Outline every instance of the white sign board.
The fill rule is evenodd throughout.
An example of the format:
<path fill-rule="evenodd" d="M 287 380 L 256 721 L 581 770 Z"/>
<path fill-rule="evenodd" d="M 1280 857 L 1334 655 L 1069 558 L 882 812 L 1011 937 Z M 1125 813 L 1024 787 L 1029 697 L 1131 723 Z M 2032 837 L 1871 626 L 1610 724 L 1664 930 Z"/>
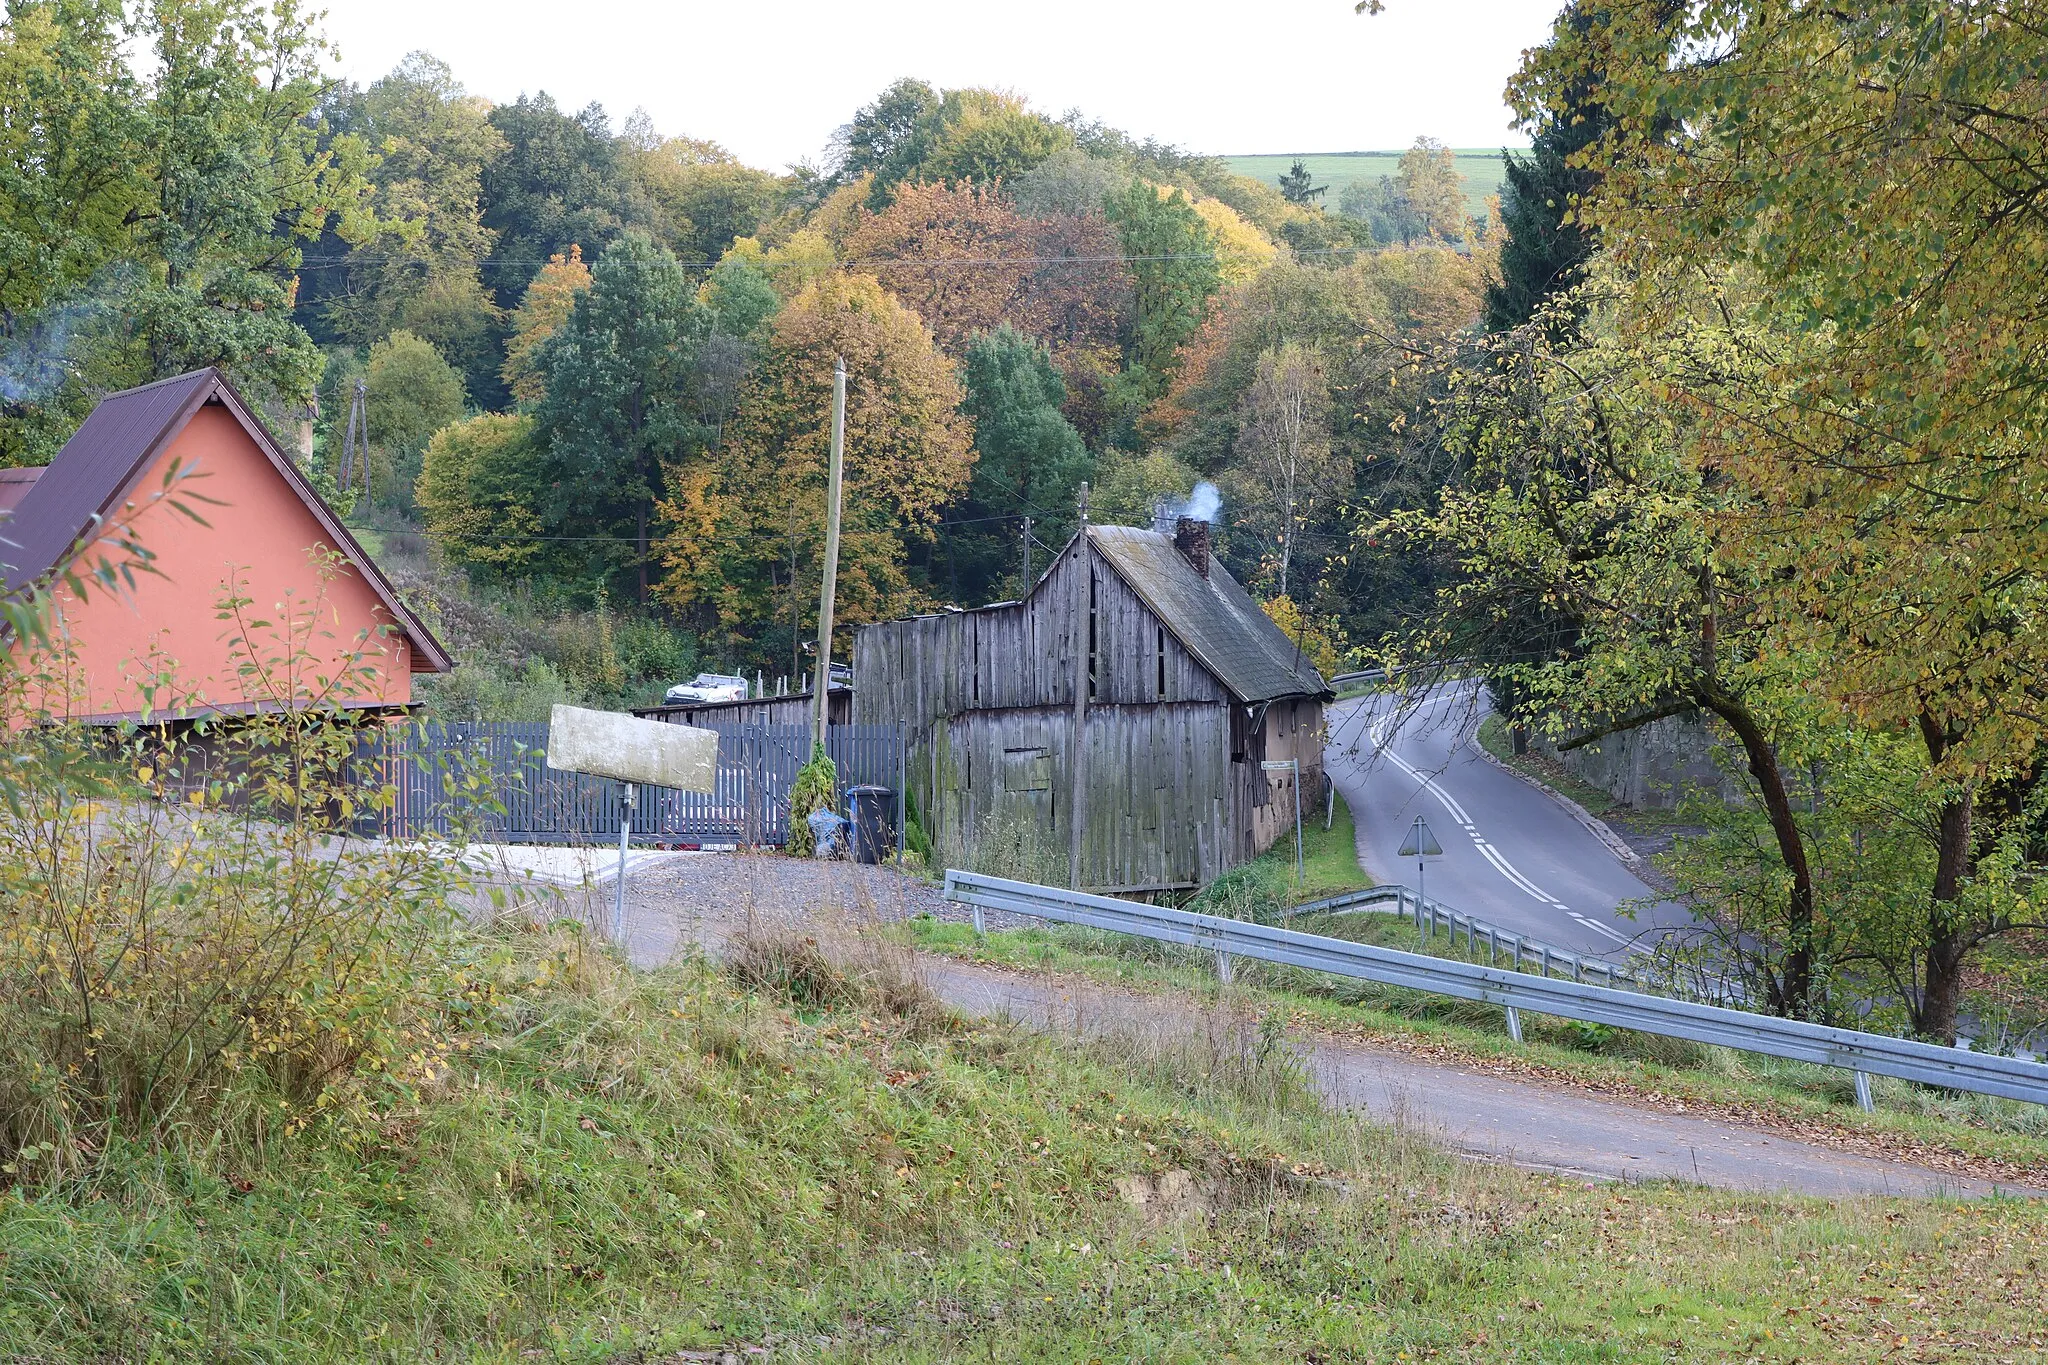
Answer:
<path fill-rule="evenodd" d="M 557 705 L 552 708 L 546 757 L 547 766 L 557 770 L 583 773 L 629 782 L 707 793 L 714 790 L 719 736 L 714 731 L 642 719 L 617 713 Z"/>

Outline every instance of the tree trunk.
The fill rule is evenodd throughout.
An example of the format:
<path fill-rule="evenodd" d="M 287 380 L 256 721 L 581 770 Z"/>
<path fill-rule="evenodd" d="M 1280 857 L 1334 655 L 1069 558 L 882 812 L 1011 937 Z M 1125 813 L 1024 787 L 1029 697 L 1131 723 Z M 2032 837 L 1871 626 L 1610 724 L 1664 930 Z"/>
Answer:
<path fill-rule="evenodd" d="M 649 596 L 648 553 L 648 505 L 643 500 L 637 510 L 636 540 L 638 567 L 638 601 L 644 606 Z"/>
<path fill-rule="evenodd" d="M 1772 1012 L 1789 1017 L 1813 1017 L 1818 1002 L 1813 1000 L 1815 957 L 1813 938 L 1814 897 L 1812 876 L 1792 803 L 1774 750 L 1755 717 L 1740 700 L 1711 688 L 1701 690 L 1700 704 L 1728 724 L 1743 746 L 1750 771 L 1757 784 L 1785 867 L 1793 880 L 1787 911 L 1787 948 L 1780 970 L 1769 976 L 1769 1004 Z"/>
<path fill-rule="evenodd" d="M 1940 810 L 1937 822 L 1937 862 L 1929 911 L 1923 994 L 1915 1023 L 1916 1033 L 1946 1045 L 1955 1044 L 1962 983 L 1962 970 L 1968 947 L 1960 903 L 1962 885 L 1969 872 L 1975 795 L 1967 788 Z"/>

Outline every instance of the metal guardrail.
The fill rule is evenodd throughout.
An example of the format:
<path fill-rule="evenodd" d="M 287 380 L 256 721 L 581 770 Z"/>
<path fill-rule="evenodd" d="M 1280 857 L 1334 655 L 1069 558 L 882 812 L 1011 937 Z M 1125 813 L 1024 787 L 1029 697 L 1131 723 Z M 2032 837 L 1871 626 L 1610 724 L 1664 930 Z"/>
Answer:
<path fill-rule="evenodd" d="M 1510 1035 L 1519 1043 L 1521 1010 L 1845 1069 L 1854 1072 L 1858 1104 L 1870 1108 L 1868 1076 L 1877 1073 L 1921 1084 L 2048 1105 L 2048 1064 L 1734 1010 L 1718 1006 L 1387 949 L 1290 930 L 948 869 L 945 888 L 946 899 L 977 909 L 992 909 L 1172 943 L 1217 954 L 1219 975 L 1229 980 L 1231 957 L 1247 958 L 1498 1005 L 1506 1009 Z"/>
<path fill-rule="evenodd" d="M 1731 984 L 1703 972 L 1690 976 L 1673 976 L 1640 949 L 1631 949 L 1636 961 L 1626 965 L 1594 955 L 1578 953 L 1508 929 L 1424 898 L 1402 884 L 1389 884 L 1292 906 L 1286 911 L 1290 918 L 1307 914 L 1379 913 L 1411 919 L 1426 943 L 1443 933 L 1455 949 L 1462 931 L 1468 957 L 1476 957 L 1483 947 L 1489 965 L 1498 965 L 1504 956 L 1511 967 L 1532 969 L 1545 976 L 1556 974 L 1577 981 L 1595 980 L 1614 988 L 1669 995 L 1707 1003 L 1739 1003 L 1741 997 Z"/>

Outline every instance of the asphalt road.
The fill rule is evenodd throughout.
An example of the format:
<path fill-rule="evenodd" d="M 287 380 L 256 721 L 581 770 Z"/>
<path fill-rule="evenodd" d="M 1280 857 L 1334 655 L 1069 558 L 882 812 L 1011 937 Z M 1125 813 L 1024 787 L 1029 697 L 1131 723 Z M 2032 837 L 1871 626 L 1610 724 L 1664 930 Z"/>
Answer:
<path fill-rule="evenodd" d="M 2039 1197 L 2044 1193 L 2026 1186 L 2008 1186 L 1882 1157 L 1847 1152 L 1778 1132 L 1733 1124 L 1720 1114 L 1686 1114 L 1638 1105 L 1532 1079 L 1434 1063 L 1402 1052 L 1293 1030 L 1288 1037 L 1309 1079 L 1333 1107 L 1416 1132 L 1426 1140 L 1475 1158 L 1601 1181 L 1673 1180 L 1725 1189 L 1834 1197 L 1876 1195 L 1971 1198 L 2000 1193 Z M 925 977 L 945 1000 L 967 1013 L 1008 1018 L 1034 1028 L 1070 1035 L 1155 1034 L 1162 1038 L 1201 1036 L 1217 1019 L 1191 997 L 1168 1001 L 1065 981 L 1040 979 L 958 962 L 926 959 Z"/>
<path fill-rule="evenodd" d="M 1616 956 L 1655 937 L 1661 927 L 1684 924 L 1686 911 L 1658 897 L 1610 848 L 1552 795 L 1491 762 L 1472 737 L 1486 704 L 1483 692 L 1475 683 L 1445 686 L 1407 708 L 1398 694 L 1378 693 L 1332 707 L 1326 766 L 1357 820 L 1359 861 L 1378 881 L 1416 886 L 1416 860 L 1398 853 L 1418 814 L 1424 818 L 1444 854 L 1427 859 L 1420 875 L 1428 899 L 1573 951 Z"/>

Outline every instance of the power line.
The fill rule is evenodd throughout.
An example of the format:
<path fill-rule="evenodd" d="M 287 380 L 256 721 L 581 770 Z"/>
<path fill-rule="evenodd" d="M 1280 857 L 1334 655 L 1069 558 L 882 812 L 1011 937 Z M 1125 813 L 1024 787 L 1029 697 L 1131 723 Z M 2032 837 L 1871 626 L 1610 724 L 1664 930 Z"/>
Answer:
<path fill-rule="evenodd" d="M 1250 253 L 1207 252 L 1136 255 L 966 257 L 962 258 L 871 258 L 825 263 L 763 263 L 764 270 L 847 269 L 906 266 L 945 268 L 1014 267 L 1036 265 L 1099 265 L 1206 261 L 1218 264 Z M 353 254 L 334 256 L 303 256 L 299 267 L 327 268 L 351 265 L 370 265 L 396 263 L 435 265 L 453 260 L 480 266 L 547 266 L 552 260 L 513 258 L 429 258 L 410 256 L 367 256 Z M 1351 256 L 1377 253 L 1388 248 L 1364 246 L 1297 249 L 1291 253 L 1297 257 Z M 684 269 L 713 269 L 722 261 L 676 261 L 671 264 Z M 664 268 L 671 262 L 637 260 L 611 263 Z"/>

